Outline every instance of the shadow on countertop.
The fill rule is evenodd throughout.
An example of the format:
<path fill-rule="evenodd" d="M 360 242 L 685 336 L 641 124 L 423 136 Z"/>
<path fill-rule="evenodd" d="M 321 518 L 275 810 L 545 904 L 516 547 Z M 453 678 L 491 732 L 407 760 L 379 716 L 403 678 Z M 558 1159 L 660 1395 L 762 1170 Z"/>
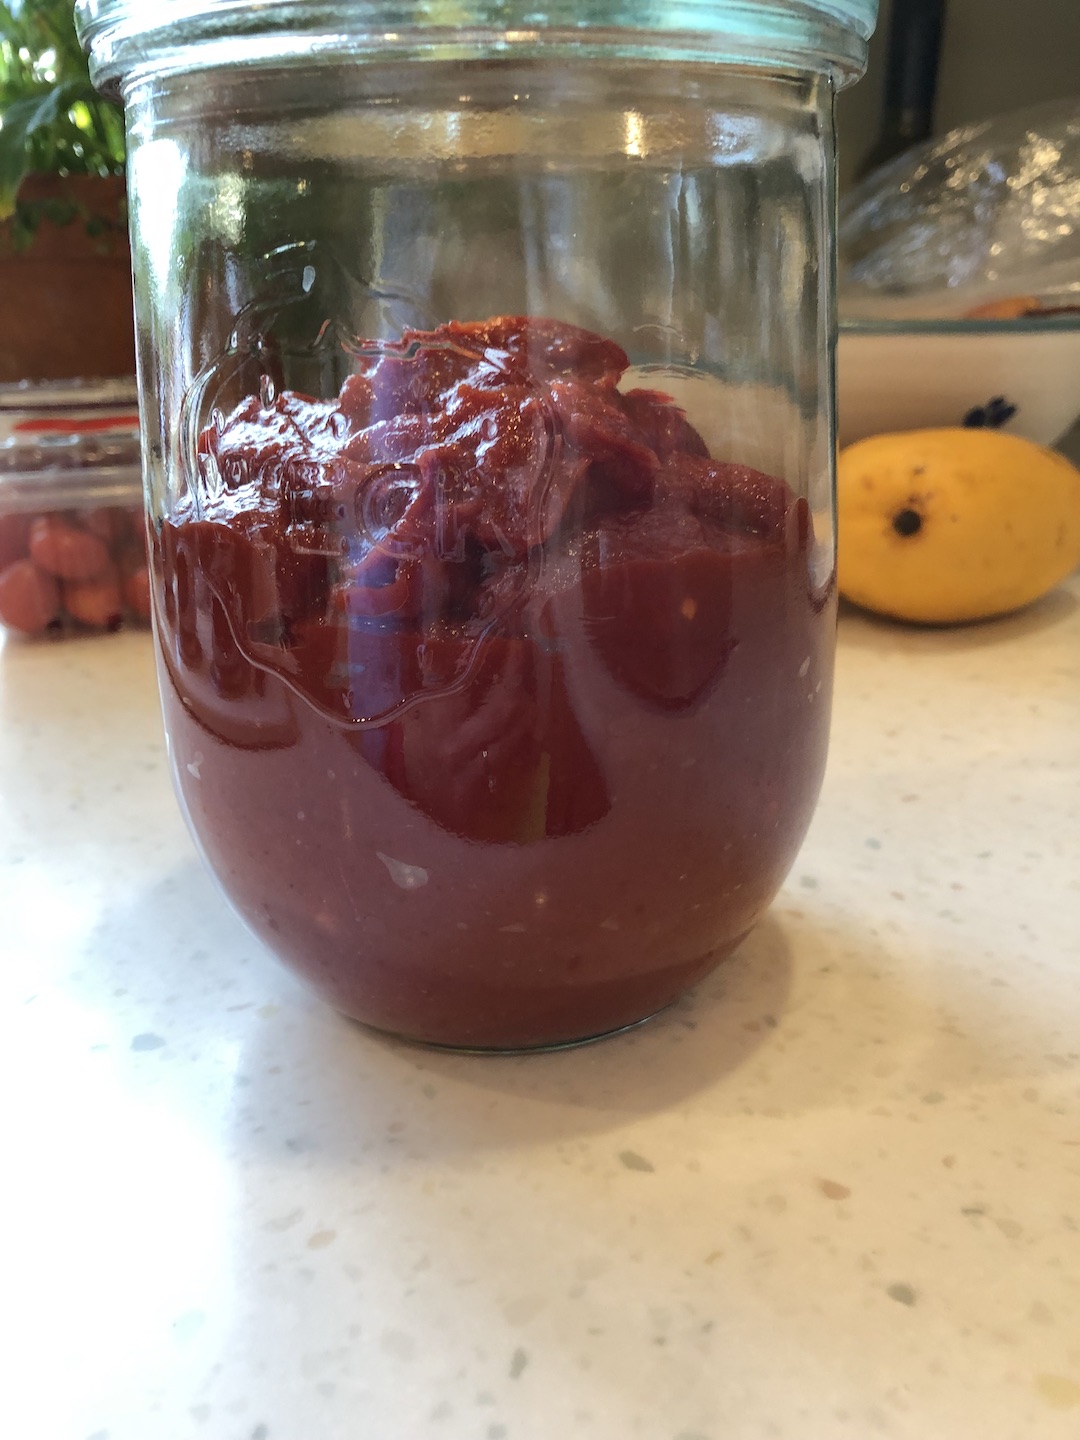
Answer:
<path fill-rule="evenodd" d="M 846 647 L 937 655 L 946 654 L 1027 639 L 1053 629 L 1075 617 L 1080 607 L 1080 602 L 1064 582 L 1039 600 L 1020 610 L 1004 616 L 960 624 L 925 624 L 901 621 L 870 612 L 842 599 L 839 609 L 841 643 Z"/>
<path fill-rule="evenodd" d="M 768 915 L 737 952 L 692 993 L 644 1025 L 574 1049 L 503 1056 L 441 1052 L 387 1037 L 339 1016 L 279 967 L 229 910 L 209 876 L 192 860 L 130 904 L 111 911 L 90 939 L 77 973 L 83 1003 L 108 1003 L 117 1037 L 111 1047 L 133 1086 L 152 1060 L 155 1087 L 188 1112 L 220 1085 L 234 1087 L 231 1145 L 245 1149 L 319 1150 L 354 1160 L 386 1142 L 387 1128 L 398 1123 L 414 1132 L 429 1155 L 504 1147 L 593 1131 L 682 1106 L 739 1069 L 779 1026 L 787 1004 L 792 964 L 788 937 L 778 920 Z M 238 1056 L 233 1075 L 223 1072 L 215 1058 L 227 1050 Z M 210 1109 L 221 1116 L 220 1093 Z"/>
<path fill-rule="evenodd" d="M 380 1035 L 337 1015 L 275 964 L 232 915 L 207 875 L 192 861 L 129 905 L 112 910 L 90 940 L 76 979 L 80 1003 L 99 1009 L 112 1028 L 111 1059 L 119 1083 L 169 1106 L 231 1154 L 299 1169 L 343 1165 L 365 1171 L 436 1162 L 472 1166 L 483 1157 L 623 1131 L 663 1114 L 665 1133 L 742 1121 L 747 1115 L 793 1120 L 814 1110 L 845 1111 L 903 1095 L 1008 1080 L 1021 1034 L 1037 1026 L 1020 1051 L 1054 1048 L 1037 1015 L 1024 1016 L 1013 995 L 976 982 L 960 951 L 913 956 L 903 936 L 885 937 L 862 916 L 801 895 L 798 909 L 779 901 L 733 957 L 682 1001 L 640 1028 L 574 1050 L 502 1057 L 437 1052 Z M 952 946 L 963 944 L 961 932 L 942 933 Z"/>

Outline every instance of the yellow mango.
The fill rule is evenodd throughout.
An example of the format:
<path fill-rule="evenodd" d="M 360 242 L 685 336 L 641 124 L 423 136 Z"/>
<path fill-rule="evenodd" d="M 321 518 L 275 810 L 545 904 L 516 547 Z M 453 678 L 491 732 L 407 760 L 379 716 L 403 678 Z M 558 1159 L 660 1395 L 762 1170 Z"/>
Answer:
<path fill-rule="evenodd" d="M 906 620 L 928 623 L 952 623 L 982 619 L 1016 610 L 1045 594 L 1080 564 L 1080 470 L 1059 454 L 1027 440 L 995 430 L 957 427 L 878 435 L 850 445 L 840 455 L 838 464 L 839 588 L 844 597 L 869 610 Z"/>

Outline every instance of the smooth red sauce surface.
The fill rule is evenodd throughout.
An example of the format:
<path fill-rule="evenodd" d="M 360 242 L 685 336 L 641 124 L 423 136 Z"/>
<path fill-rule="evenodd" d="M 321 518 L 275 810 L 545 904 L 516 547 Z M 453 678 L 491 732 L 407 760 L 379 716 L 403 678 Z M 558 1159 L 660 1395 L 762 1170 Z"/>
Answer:
<path fill-rule="evenodd" d="M 230 899 L 271 947 L 347 1014 L 396 1033 L 443 1044 L 509 1048 L 584 1038 L 631 1022 L 673 1000 L 734 948 L 776 892 L 806 830 L 825 763 L 834 589 L 811 584 L 809 509 L 779 480 L 709 457 L 702 439 L 665 395 L 617 388 L 628 361 L 616 344 L 558 321 L 502 318 L 414 333 L 363 361 L 332 401 L 263 389 L 200 434 L 197 477 L 160 528 L 154 552 L 164 704 L 179 789 L 197 838 Z"/>

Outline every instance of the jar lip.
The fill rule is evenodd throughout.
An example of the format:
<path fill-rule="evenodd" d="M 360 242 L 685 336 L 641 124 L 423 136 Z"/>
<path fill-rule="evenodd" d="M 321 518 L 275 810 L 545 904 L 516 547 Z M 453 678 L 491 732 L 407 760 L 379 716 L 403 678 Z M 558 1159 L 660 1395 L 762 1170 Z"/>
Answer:
<path fill-rule="evenodd" d="M 247 0 L 76 0 L 76 19 L 97 85 L 124 85 L 135 77 L 223 63 L 266 63 L 342 53 L 375 57 L 457 59 L 549 53 L 554 49 L 586 55 L 707 60 L 831 72 L 840 84 L 856 79 L 865 67 L 867 42 L 877 20 L 878 0 L 542 0 L 467 0 L 449 7 L 444 0 L 265 0 L 254 6 Z"/>

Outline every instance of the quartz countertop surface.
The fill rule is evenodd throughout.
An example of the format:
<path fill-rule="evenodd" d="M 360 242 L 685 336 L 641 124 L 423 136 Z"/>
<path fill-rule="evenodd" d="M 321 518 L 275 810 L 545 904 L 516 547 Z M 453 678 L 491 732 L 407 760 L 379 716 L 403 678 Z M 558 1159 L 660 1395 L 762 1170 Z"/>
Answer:
<path fill-rule="evenodd" d="M 233 917 L 202 869 L 171 795 L 147 635 L 4 647 L 0 655 L 0 898 L 4 1039 L 5 1432 L 24 1440 L 860 1440 L 1074 1440 L 1080 1432 L 1080 585 L 1075 581 L 1017 617 L 958 630 L 910 630 L 847 612 L 842 618 L 831 760 L 816 821 L 780 898 L 741 951 L 691 997 L 645 1027 L 578 1051 L 514 1058 L 453 1056 L 391 1042 L 338 1017 L 281 971 Z"/>

